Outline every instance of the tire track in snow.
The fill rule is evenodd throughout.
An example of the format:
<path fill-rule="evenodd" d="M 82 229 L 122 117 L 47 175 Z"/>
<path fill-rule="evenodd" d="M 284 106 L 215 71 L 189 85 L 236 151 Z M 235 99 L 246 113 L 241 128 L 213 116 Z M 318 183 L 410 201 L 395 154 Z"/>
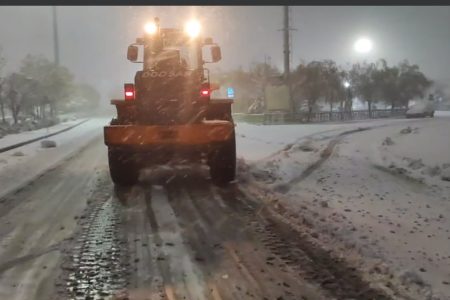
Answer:
<path fill-rule="evenodd" d="M 163 262 L 159 264 L 164 278 L 164 284 L 166 295 L 169 300 L 185 297 L 188 299 L 206 299 L 205 294 L 206 290 L 202 273 L 196 266 L 186 246 L 181 235 L 181 230 L 174 212 L 168 200 L 167 190 L 160 186 L 151 186 L 151 196 L 147 194 L 146 198 L 148 207 L 147 211 L 152 225 L 153 233 L 157 235 L 160 245 L 160 253 L 157 259 Z"/>
<path fill-rule="evenodd" d="M 358 128 L 353 130 L 347 131 L 341 133 L 330 141 L 325 149 L 320 154 L 321 158 L 309 166 L 298 176 L 292 179 L 287 183 L 279 185 L 275 188 L 275 191 L 283 193 L 287 193 L 293 186 L 299 183 L 305 179 L 309 176 L 323 164 L 331 155 L 336 145 L 346 136 L 351 134 L 369 130 L 373 129 L 373 127 L 367 127 L 363 128 Z"/>

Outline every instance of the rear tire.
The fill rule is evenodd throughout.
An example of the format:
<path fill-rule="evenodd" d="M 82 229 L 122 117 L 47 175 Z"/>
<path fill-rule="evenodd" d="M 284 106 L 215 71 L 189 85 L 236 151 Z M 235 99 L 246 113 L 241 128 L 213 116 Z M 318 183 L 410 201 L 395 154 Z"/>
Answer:
<path fill-rule="evenodd" d="M 234 132 L 233 130 L 232 136 L 229 140 L 220 146 L 212 155 L 209 160 L 210 171 L 210 175 L 213 182 L 219 185 L 223 185 L 235 180 L 236 174 L 236 145 Z"/>
<path fill-rule="evenodd" d="M 139 173 L 139 169 L 136 164 L 134 160 L 130 155 L 125 152 L 112 148 L 108 148 L 109 169 L 112 180 L 116 185 L 123 186 L 127 186 L 134 185 L 138 180 Z"/>

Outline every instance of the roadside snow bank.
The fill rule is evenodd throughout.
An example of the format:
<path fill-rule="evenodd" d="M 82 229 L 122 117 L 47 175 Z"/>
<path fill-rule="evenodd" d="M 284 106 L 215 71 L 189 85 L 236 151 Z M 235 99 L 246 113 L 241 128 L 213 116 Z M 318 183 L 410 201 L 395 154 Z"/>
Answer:
<path fill-rule="evenodd" d="M 249 190 L 256 185 L 268 202 L 283 208 L 285 215 L 293 224 L 297 224 L 326 247 L 344 257 L 355 260 L 361 269 L 375 281 L 383 280 L 388 285 L 410 292 L 414 299 L 450 299 L 450 183 L 441 179 L 435 166 L 439 166 L 442 174 L 450 160 L 450 117 L 440 117 L 432 119 L 416 119 L 409 121 L 357 124 L 353 125 L 353 129 L 369 125 L 373 129 L 341 135 L 347 128 L 302 139 L 270 156 L 255 162 L 240 162 L 242 186 Z M 393 143 L 385 142 L 388 136 Z M 389 168 L 393 163 L 396 167 Z"/>
<path fill-rule="evenodd" d="M 257 125 L 240 122 L 236 122 L 236 134 L 237 156 L 248 161 L 255 161 L 260 160 L 269 156 L 289 145 L 297 143 L 302 140 L 307 138 L 311 138 L 319 133 L 334 133 L 343 130 L 349 130 L 361 127 L 378 126 L 386 124 L 404 123 L 411 122 L 411 120 L 401 119 L 374 119 L 374 120 L 342 122 L 340 123 L 304 124 L 278 125 Z"/>
<path fill-rule="evenodd" d="M 336 130 L 344 126 L 343 124 L 336 124 L 318 125 L 314 124 L 282 125 L 256 125 L 244 123 L 237 123 L 236 130 L 237 156 L 249 161 L 255 161 L 266 157 L 276 152 L 297 141 L 297 140 L 319 132 Z"/>
<path fill-rule="evenodd" d="M 385 131 L 386 139 L 390 139 L 392 144 L 380 143 L 372 158 L 373 163 L 411 177 L 422 182 L 424 181 L 430 184 L 440 184 L 441 179 L 446 179 L 450 171 L 450 125 L 448 121 L 444 119 L 439 119 L 431 121 L 418 123 L 416 126 L 393 127 Z"/>
<path fill-rule="evenodd" d="M 37 130 L 27 131 L 19 133 L 13 134 L 9 134 L 0 139 L 0 148 L 3 148 L 12 145 L 30 140 L 36 138 L 53 133 L 59 131 L 74 125 L 78 123 L 83 120 L 78 120 L 74 119 L 66 122 L 60 123 L 56 125 L 46 128 L 42 128 Z"/>
<path fill-rule="evenodd" d="M 94 139 L 102 135 L 102 129 L 110 120 L 102 117 L 96 119 L 91 119 L 77 127 L 52 137 L 52 141 L 56 143 L 57 147 L 51 148 L 41 148 L 41 143 L 38 141 L 13 150 L 0 153 L 0 198 L 12 191 L 19 188 L 47 170 L 58 164 L 62 160 L 68 157 L 74 153 Z M 21 156 L 14 155 L 20 151 Z M 22 133 L 21 136 L 26 133 Z"/>

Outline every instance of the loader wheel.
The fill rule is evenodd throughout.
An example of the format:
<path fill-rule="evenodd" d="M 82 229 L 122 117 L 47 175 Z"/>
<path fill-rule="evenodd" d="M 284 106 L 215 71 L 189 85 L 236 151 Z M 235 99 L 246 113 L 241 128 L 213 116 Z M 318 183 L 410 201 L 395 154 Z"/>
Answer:
<path fill-rule="evenodd" d="M 113 182 L 117 185 L 122 186 L 129 186 L 134 184 L 138 181 L 139 169 L 136 165 L 134 159 L 130 158 L 130 155 L 122 151 L 111 148 L 108 148 L 108 154 L 110 174 Z"/>
<path fill-rule="evenodd" d="M 236 146 L 234 132 L 233 133 L 233 137 L 223 144 L 214 152 L 209 161 L 210 171 L 210 175 L 213 182 L 220 185 L 226 184 L 235 179 L 236 169 Z"/>

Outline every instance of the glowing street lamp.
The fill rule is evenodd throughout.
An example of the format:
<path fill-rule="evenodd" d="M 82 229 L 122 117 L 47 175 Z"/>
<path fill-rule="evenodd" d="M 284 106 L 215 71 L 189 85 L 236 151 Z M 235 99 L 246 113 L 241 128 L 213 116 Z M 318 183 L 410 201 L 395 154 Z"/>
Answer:
<path fill-rule="evenodd" d="M 345 107 L 345 111 L 350 112 L 352 108 L 352 95 L 351 86 L 350 82 L 346 80 L 346 81 L 343 82 L 343 86 L 345 87 L 346 92 Z M 342 117 L 343 120 L 343 115 L 341 115 Z"/>
<path fill-rule="evenodd" d="M 361 38 L 360 38 L 355 42 L 353 47 L 356 52 L 362 54 L 366 54 L 372 51 L 373 47 L 373 43 L 370 39 L 363 37 Z"/>

